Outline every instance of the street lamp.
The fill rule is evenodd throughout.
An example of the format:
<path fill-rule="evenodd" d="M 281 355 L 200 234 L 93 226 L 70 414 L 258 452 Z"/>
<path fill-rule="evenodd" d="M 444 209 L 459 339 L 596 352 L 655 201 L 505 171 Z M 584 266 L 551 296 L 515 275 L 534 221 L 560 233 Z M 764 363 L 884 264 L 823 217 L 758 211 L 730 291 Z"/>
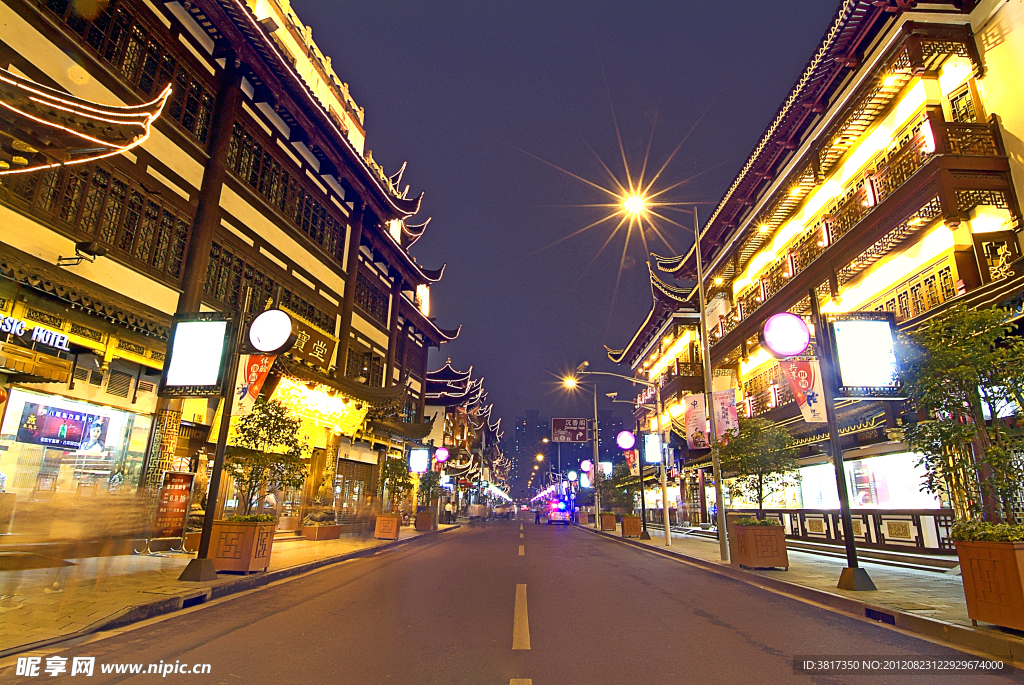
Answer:
<path fill-rule="evenodd" d="M 577 367 L 576 372 L 578 376 L 595 375 L 603 375 L 622 379 L 649 387 L 655 388 L 655 393 L 658 431 L 660 435 L 662 448 L 661 461 L 661 483 L 663 502 L 663 518 L 666 546 L 671 546 L 671 533 L 669 517 L 669 509 L 667 489 L 667 453 L 669 437 L 669 431 L 665 429 L 667 422 L 661 420 L 664 414 L 660 387 L 654 382 L 611 372 L 595 371 L 588 371 L 589 362 L 584 361 Z M 597 424 L 597 391 L 595 382 L 594 387 L 594 411 L 595 433 L 594 453 L 595 463 L 599 461 L 596 432 Z M 562 381 L 566 388 L 574 388 L 579 384 L 576 376 L 568 376 Z"/>
<path fill-rule="evenodd" d="M 704 284 L 698 211 L 693 206 L 694 228 L 694 248 L 696 255 L 697 285 L 700 320 L 700 329 L 705 391 L 705 411 L 709 424 L 709 444 L 711 448 L 712 464 L 715 481 L 718 537 L 720 548 L 720 558 L 724 561 L 729 561 L 729 553 L 720 461 L 717 450 L 714 446 L 717 437 L 714 406 L 710 348 L 706 315 L 706 297 Z"/>

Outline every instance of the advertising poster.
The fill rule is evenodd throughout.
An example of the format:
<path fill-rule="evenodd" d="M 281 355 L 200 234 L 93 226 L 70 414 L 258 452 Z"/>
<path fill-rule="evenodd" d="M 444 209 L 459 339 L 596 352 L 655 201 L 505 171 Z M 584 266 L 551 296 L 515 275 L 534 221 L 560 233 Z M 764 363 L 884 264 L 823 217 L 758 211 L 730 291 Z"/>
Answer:
<path fill-rule="evenodd" d="M 688 448 L 693 449 L 705 449 L 709 448 L 707 432 L 707 419 L 704 395 L 694 394 L 684 398 L 685 408 L 685 424 Z"/>
<path fill-rule="evenodd" d="M 637 450 L 633 449 L 634 450 L 625 450 L 623 454 L 630 471 L 631 476 L 639 476 L 640 474 L 638 454 Z"/>
<path fill-rule="evenodd" d="M 231 412 L 233 416 L 244 416 L 250 413 L 275 359 L 275 355 L 266 355 L 255 354 L 251 355 L 241 355 L 238 370 L 235 387 L 235 402 Z"/>
<path fill-rule="evenodd" d="M 190 473 L 169 471 L 164 473 L 163 484 L 159 492 L 157 509 L 152 538 L 179 538 L 183 536 L 191 500 L 191 492 L 195 473 Z"/>
<path fill-rule="evenodd" d="M 95 452 L 104 452 L 106 435 L 110 417 L 26 402 L 22 412 L 22 417 L 17 430 L 17 442 L 33 444 L 68 451 Z"/>
<path fill-rule="evenodd" d="M 808 423 L 827 423 L 823 398 L 823 391 L 820 367 L 818 360 L 812 357 L 794 357 L 781 362 L 782 369 L 802 414 L 803 419 Z"/>
<path fill-rule="evenodd" d="M 731 431 L 737 430 L 739 426 L 738 419 L 738 412 L 736 404 L 736 393 L 735 389 L 727 389 L 713 392 L 714 403 L 716 435 L 723 436 Z"/>

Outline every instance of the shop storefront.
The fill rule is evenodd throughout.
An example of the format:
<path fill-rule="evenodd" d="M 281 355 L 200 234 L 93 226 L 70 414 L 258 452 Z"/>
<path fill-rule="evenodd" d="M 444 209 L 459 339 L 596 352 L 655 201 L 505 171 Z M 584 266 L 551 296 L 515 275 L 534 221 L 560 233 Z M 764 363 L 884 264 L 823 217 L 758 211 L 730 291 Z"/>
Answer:
<path fill-rule="evenodd" d="M 0 470 L 6 477 L 6 490 L 26 500 L 49 499 L 58 495 L 77 495 L 134 490 L 144 455 L 152 418 L 147 415 L 61 396 L 16 387 L 10 390 L 0 434 Z"/>

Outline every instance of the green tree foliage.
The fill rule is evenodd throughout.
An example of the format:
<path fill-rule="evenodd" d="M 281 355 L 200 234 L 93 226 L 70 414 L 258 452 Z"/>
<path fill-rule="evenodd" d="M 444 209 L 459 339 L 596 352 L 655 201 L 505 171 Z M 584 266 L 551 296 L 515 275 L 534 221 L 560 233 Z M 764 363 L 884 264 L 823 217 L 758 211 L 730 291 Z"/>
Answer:
<path fill-rule="evenodd" d="M 614 507 L 621 508 L 630 512 L 634 510 L 640 493 L 640 477 L 631 475 L 628 465 L 624 461 L 614 466 L 611 478 L 603 479 L 596 485 L 600 492 L 602 508 L 610 510 Z"/>
<path fill-rule="evenodd" d="M 290 487 L 302 487 L 308 471 L 302 460 L 304 450 L 299 438 L 301 421 L 291 415 L 286 406 L 279 401 L 260 398 L 255 403 L 251 413 L 239 419 L 236 434 L 227 449 L 225 470 L 234 480 L 243 515 L 249 515 L 256 506 L 262 495 L 268 492 L 274 492 Z"/>
<path fill-rule="evenodd" d="M 413 489 L 413 483 L 406 460 L 397 458 L 387 458 L 381 468 L 380 481 L 382 490 L 386 495 L 389 506 L 389 511 L 396 512 L 399 502 Z"/>
<path fill-rule="evenodd" d="M 1020 492 L 1024 441 L 1018 431 L 1010 431 L 1004 420 L 998 418 L 996 408 L 1021 404 L 1021 393 L 1024 388 L 1024 341 L 1011 337 L 1012 326 L 1006 323 L 1009 313 L 1002 309 L 973 310 L 959 305 L 924 325 L 921 329 L 901 336 L 899 350 L 903 384 L 914 404 L 928 418 L 906 429 L 907 442 L 923 455 L 921 462 L 928 472 L 922 489 L 936 494 L 945 492 L 959 517 L 977 516 L 983 508 L 988 519 L 1015 521 L 1011 503 Z M 987 422 L 983 416 L 988 408 L 994 418 Z"/>
<path fill-rule="evenodd" d="M 758 508 L 758 519 L 763 518 L 763 506 L 766 499 L 772 494 L 799 482 L 797 456 L 792 438 L 786 429 L 764 418 L 740 418 L 738 429 L 725 434 L 713 447 L 718 450 L 723 472 L 737 475 L 731 490 L 755 502 Z"/>
<path fill-rule="evenodd" d="M 434 499 L 439 496 L 441 489 L 440 483 L 441 473 L 436 471 L 431 470 L 424 473 L 419 477 L 418 495 L 419 503 L 424 506 L 429 506 Z"/>

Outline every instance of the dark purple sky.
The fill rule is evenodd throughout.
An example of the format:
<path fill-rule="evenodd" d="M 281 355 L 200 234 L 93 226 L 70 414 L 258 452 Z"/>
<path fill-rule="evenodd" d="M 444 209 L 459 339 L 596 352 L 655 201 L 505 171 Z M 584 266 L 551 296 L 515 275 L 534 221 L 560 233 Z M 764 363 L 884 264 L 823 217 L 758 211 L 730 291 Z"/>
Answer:
<path fill-rule="evenodd" d="M 460 339 L 431 354 L 432 369 L 450 355 L 456 368 L 474 367 L 474 375 L 485 375 L 489 397 L 507 429 L 523 409 L 538 408 L 543 416 L 586 416 L 591 402 L 576 403 L 559 392 L 555 376 L 585 359 L 596 368 L 615 371 L 602 346 L 624 346 L 647 314 L 651 301 L 643 246 L 634 234 L 612 306 L 625 236 L 621 231 L 594 260 L 614 225 L 608 223 L 530 255 L 602 216 L 599 210 L 568 206 L 608 202 L 604 194 L 528 155 L 523 150 L 608 187 L 608 182 L 588 143 L 621 179 L 625 178 L 609 102 L 614 108 L 629 164 L 638 167 L 651 140 L 650 165 L 657 169 L 692 128 L 689 138 L 664 173 L 659 187 L 701 174 L 667 198 L 705 202 L 700 217 L 707 218 L 813 53 L 839 3 L 825 0 L 702 2 L 572 2 L 520 0 L 513 2 L 381 2 L 377 0 L 293 0 L 293 6 L 366 113 L 367 147 L 390 174 L 408 160 L 405 178 L 413 193 L 426 192 L 421 216 L 434 219 L 413 252 L 426 267 L 449 263 L 444 279 L 432 289 L 432 309 L 441 327 L 464 326 Z M 685 230 L 667 224 L 662 228 L 678 252 L 691 242 Z M 599 391 L 617 390 L 628 396 L 628 384 L 610 380 Z M 669 247 L 652 244 L 652 250 L 670 255 Z"/>

